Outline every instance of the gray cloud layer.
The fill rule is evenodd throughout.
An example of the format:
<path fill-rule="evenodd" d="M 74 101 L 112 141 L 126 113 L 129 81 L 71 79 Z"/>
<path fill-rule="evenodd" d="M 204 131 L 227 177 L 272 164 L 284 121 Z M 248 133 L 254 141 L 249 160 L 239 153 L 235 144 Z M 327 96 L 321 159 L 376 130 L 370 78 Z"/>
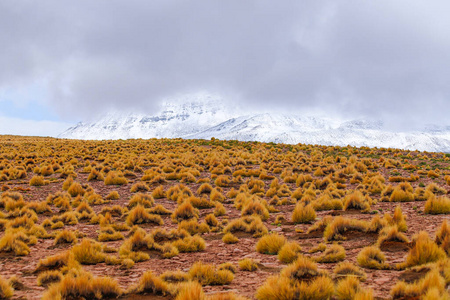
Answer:
<path fill-rule="evenodd" d="M 43 1 L 5 0 L 0 2 L 0 88 L 22 88 L 37 81 L 44 82 L 49 92 L 48 102 L 64 117 L 87 118 L 111 108 L 132 108 L 151 111 L 163 97 L 202 90 L 221 93 L 254 107 L 277 108 L 293 110 L 322 109 L 329 113 L 338 113 L 348 117 L 366 117 L 383 118 L 392 126 L 415 126 L 430 122 L 443 124 L 450 109 L 450 17 L 450 2 L 446 1 L 275 1 L 178 1 L 162 0 L 144 1 L 90 0 L 72 1 L 50 0 Z"/>

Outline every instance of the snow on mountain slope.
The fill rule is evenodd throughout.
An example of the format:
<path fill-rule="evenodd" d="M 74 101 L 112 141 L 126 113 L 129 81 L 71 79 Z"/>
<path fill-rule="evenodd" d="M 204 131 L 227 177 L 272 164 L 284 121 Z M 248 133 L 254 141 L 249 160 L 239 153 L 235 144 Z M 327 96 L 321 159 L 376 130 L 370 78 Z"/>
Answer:
<path fill-rule="evenodd" d="M 161 112 L 155 115 L 151 116 L 143 114 L 115 112 L 111 112 L 97 122 L 91 123 L 79 123 L 75 126 L 70 128 L 58 136 L 60 138 L 83 139 L 118 139 L 141 138 L 173 138 L 182 137 L 186 135 L 205 130 L 215 125 L 228 119 L 232 116 L 227 107 L 223 105 L 221 99 L 207 94 L 198 94 L 182 99 L 175 99 L 174 102 L 167 102 L 163 103 Z"/>
<path fill-rule="evenodd" d="M 176 138 L 209 139 L 213 137 L 220 139 L 285 143 L 294 144 L 298 143 L 347 146 L 388 147 L 423 151 L 450 152 L 450 127 L 439 127 L 430 125 L 424 131 L 408 132 L 393 132 L 383 130 L 383 123 L 378 121 L 357 120 L 343 121 L 334 119 L 288 114 L 263 113 L 240 116 L 237 110 L 233 111 L 226 107 L 221 99 L 207 94 L 186 97 L 180 101 L 165 102 L 162 106 L 161 112 L 152 116 L 142 114 L 122 113 L 116 112 L 110 113 L 95 123 L 80 123 L 62 133 L 59 137 L 77 139 L 117 139 L 140 138 Z"/>
<path fill-rule="evenodd" d="M 415 150 L 441 152 L 450 152 L 450 131 L 416 132 L 394 132 L 382 131 L 382 122 L 348 121 L 340 124 L 336 121 L 320 119 L 270 114 L 234 118 L 211 128 L 205 131 L 187 136 L 189 138 L 207 139 L 213 137 L 220 139 L 233 139 L 249 141 L 274 142 L 294 144 L 298 143 L 347 146 L 388 147 Z"/>

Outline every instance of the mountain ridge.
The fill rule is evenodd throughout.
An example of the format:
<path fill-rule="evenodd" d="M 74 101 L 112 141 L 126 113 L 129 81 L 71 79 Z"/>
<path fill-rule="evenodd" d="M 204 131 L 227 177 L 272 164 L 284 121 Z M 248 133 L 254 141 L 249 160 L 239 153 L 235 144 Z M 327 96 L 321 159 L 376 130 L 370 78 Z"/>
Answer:
<path fill-rule="evenodd" d="M 450 126 L 440 126 L 430 125 L 422 131 L 389 131 L 383 129 L 383 122 L 362 119 L 348 120 L 339 120 L 330 118 L 280 113 L 267 113 L 239 114 L 238 109 L 233 110 L 225 106 L 221 100 L 209 95 L 190 98 L 184 98 L 185 102 L 168 101 L 163 103 L 159 113 L 152 115 L 148 115 L 141 113 L 110 112 L 96 122 L 88 123 L 79 123 L 60 134 L 60 138 L 101 140 L 105 139 L 162 138 L 210 139 L 211 138 L 281 143 L 292 144 L 300 143 L 345 146 L 349 145 L 358 146 L 393 148 L 437 152 L 450 152 Z"/>

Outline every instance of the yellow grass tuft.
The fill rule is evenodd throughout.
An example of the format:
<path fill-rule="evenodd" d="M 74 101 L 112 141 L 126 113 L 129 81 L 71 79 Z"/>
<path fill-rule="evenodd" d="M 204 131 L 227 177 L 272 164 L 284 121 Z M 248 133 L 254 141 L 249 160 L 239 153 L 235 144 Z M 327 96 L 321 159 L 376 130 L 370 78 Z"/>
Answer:
<path fill-rule="evenodd" d="M 55 238 L 54 243 L 54 245 L 62 244 L 66 243 L 75 244 L 77 243 L 77 239 L 76 234 L 72 231 L 66 230 L 65 230 L 58 232 L 58 233 Z"/>
<path fill-rule="evenodd" d="M 240 260 L 238 263 L 240 269 L 244 271 L 248 271 L 252 272 L 257 270 L 258 268 L 258 264 L 252 259 L 250 258 L 247 258 Z"/>
<path fill-rule="evenodd" d="M 332 222 L 327 225 L 324 231 L 324 238 L 328 241 L 345 239 L 344 234 L 349 231 L 366 232 L 368 228 L 368 224 L 367 222 L 355 219 L 350 219 L 339 216 L 334 218 Z"/>
<path fill-rule="evenodd" d="M 150 223 L 158 225 L 163 225 L 164 223 L 161 217 L 158 215 L 148 213 L 143 206 L 139 204 L 130 211 L 127 217 L 126 221 L 127 225 L 131 226 L 135 224 L 139 224 Z"/>
<path fill-rule="evenodd" d="M 200 237 L 196 235 L 192 237 L 190 236 L 184 238 L 173 242 L 172 244 L 179 250 L 179 252 L 185 253 L 188 252 L 198 252 L 203 251 L 206 247 L 205 241 Z"/>
<path fill-rule="evenodd" d="M 300 245 L 296 242 L 286 242 L 281 248 L 278 253 L 278 260 L 283 263 L 288 264 L 294 262 L 298 257 L 301 250 L 301 249 Z"/>
<path fill-rule="evenodd" d="M 47 292 L 43 295 L 42 299 L 46 300 L 55 299 L 70 299 L 83 298 L 87 299 L 118 298 L 123 292 L 116 280 L 109 277 L 94 277 L 92 274 L 82 271 L 75 274 L 68 274 L 58 283 L 51 285 Z"/>
<path fill-rule="evenodd" d="M 198 282 L 194 281 L 188 281 L 190 282 L 182 283 L 179 287 L 178 292 L 176 297 L 175 300 L 206 300 L 206 297 L 203 291 L 202 287 Z"/>
<path fill-rule="evenodd" d="M 276 234 L 277 233 L 273 233 L 271 234 L 265 235 L 259 239 L 259 240 L 256 245 L 256 251 L 260 253 L 274 255 L 278 254 L 282 246 L 286 243 L 286 239 L 284 236 Z"/>
<path fill-rule="evenodd" d="M 426 202 L 424 208 L 424 212 L 427 214 L 450 214 L 450 198 L 449 198 L 445 196 L 435 197 L 436 196 L 431 196 Z"/>
<path fill-rule="evenodd" d="M 14 290 L 8 281 L 1 276 L 0 277 L 0 299 L 7 299 L 12 297 L 14 293 Z"/>
<path fill-rule="evenodd" d="M 183 203 L 178 206 L 175 210 L 172 215 L 172 219 L 178 221 L 186 220 L 199 217 L 198 216 L 198 210 L 194 208 L 190 201 L 184 201 Z"/>
<path fill-rule="evenodd" d="M 341 261 L 342 261 L 346 258 L 345 248 L 340 245 L 336 244 L 334 244 L 327 248 L 322 255 L 316 258 L 315 257 L 315 261 L 322 263 L 333 263 Z"/>
<path fill-rule="evenodd" d="M 353 264 L 347 261 L 344 261 L 337 264 L 334 270 L 334 273 L 337 280 L 339 280 L 350 276 L 358 278 L 361 281 L 365 281 L 367 277 L 366 273 L 361 269 Z"/>
<path fill-rule="evenodd" d="M 430 239 L 426 231 L 420 231 L 418 235 L 414 238 L 414 246 L 409 252 L 405 262 L 396 266 L 399 268 L 410 267 L 438 261 L 439 260 L 446 258 L 446 254 L 444 250 L 438 246 L 435 242 Z"/>
<path fill-rule="evenodd" d="M 32 177 L 29 183 L 31 187 L 32 186 L 37 186 L 37 187 L 45 185 L 45 182 L 44 177 L 35 175 L 35 176 Z"/>
<path fill-rule="evenodd" d="M 222 238 L 222 241 L 226 244 L 234 244 L 238 242 L 240 240 L 230 232 L 226 233 Z"/>
<path fill-rule="evenodd" d="M 168 283 L 163 280 L 159 277 L 154 275 L 151 271 L 146 271 L 141 276 L 138 284 L 128 290 L 128 293 L 145 294 L 149 294 L 160 295 L 164 296 L 169 294 L 169 287 Z"/>
<path fill-rule="evenodd" d="M 60 282 L 63 277 L 62 273 L 58 270 L 48 270 L 50 271 L 45 271 L 39 274 L 37 278 L 37 282 L 38 286 L 43 286 L 45 287 L 53 283 Z"/>
<path fill-rule="evenodd" d="M 128 181 L 120 172 L 110 171 L 104 180 L 105 185 L 123 185 L 128 183 Z"/>
<path fill-rule="evenodd" d="M 214 266 L 202 263 L 200 260 L 192 265 L 189 271 L 189 275 L 191 279 L 197 281 L 202 285 L 225 285 L 230 283 L 235 278 L 232 272 L 228 270 L 217 270 Z"/>
<path fill-rule="evenodd" d="M 292 216 L 292 221 L 297 224 L 300 223 L 310 223 L 314 221 L 316 217 L 316 213 L 312 205 L 310 204 L 305 206 L 302 202 L 298 202 L 295 207 Z"/>
<path fill-rule="evenodd" d="M 374 246 L 368 246 L 370 247 L 366 247 L 361 250 L 357 257 L 357 263 L 362 267 L 372 269 L 390 269 L 389 265 L 385 262 L 385 256 L 379 248 Z"/>
<path fill-rule="evenodd" d="M 370 205 L 366 200 L 363 195 L 360 191 L 356 191 L 344 197 L 344 210 L 354 209 L 359 210 L 363 212 L 368 212 L 370 209 Z"/>
<path fill-rule="evenodd" d="M 357 278 L 353 277 L 346 277 L 338 282 L 335 291 L 336 298 L 339 300 L 352 300 L 356 297 L 355 296 L 360 290 L 361 289 L 360 282 Z"/>

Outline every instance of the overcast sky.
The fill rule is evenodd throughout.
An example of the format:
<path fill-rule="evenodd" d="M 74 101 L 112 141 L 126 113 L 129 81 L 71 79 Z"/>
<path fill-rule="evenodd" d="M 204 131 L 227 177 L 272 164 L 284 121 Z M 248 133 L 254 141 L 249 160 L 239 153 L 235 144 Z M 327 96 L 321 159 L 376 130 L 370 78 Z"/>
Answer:
<path fill-rule="evenodd" d="M 321 111 L 331 116 L 340 115 L 347 118 L 366 118 L 381 119 L 393 128 L 414 128 L 427 123 L 449 125 L 450 95 L 450 1 L 390 1 L 386 0 L 368 1 L 274 1 L 270 0 L 236 1 L 107 0 L 66 1 L 60 0 L 33 1 L 29 0 L 1 0 L 0 5 L 0 133 L 13 133 L 51 135 L 56 134 L 71 123 L 84 120 L 91 120 L 113 108 L 154 112 L 163 98 L 204 90 L 224 96 L 229 102 L 238 101 L 251 109 L 255 107 L 300 112 Z"/>

